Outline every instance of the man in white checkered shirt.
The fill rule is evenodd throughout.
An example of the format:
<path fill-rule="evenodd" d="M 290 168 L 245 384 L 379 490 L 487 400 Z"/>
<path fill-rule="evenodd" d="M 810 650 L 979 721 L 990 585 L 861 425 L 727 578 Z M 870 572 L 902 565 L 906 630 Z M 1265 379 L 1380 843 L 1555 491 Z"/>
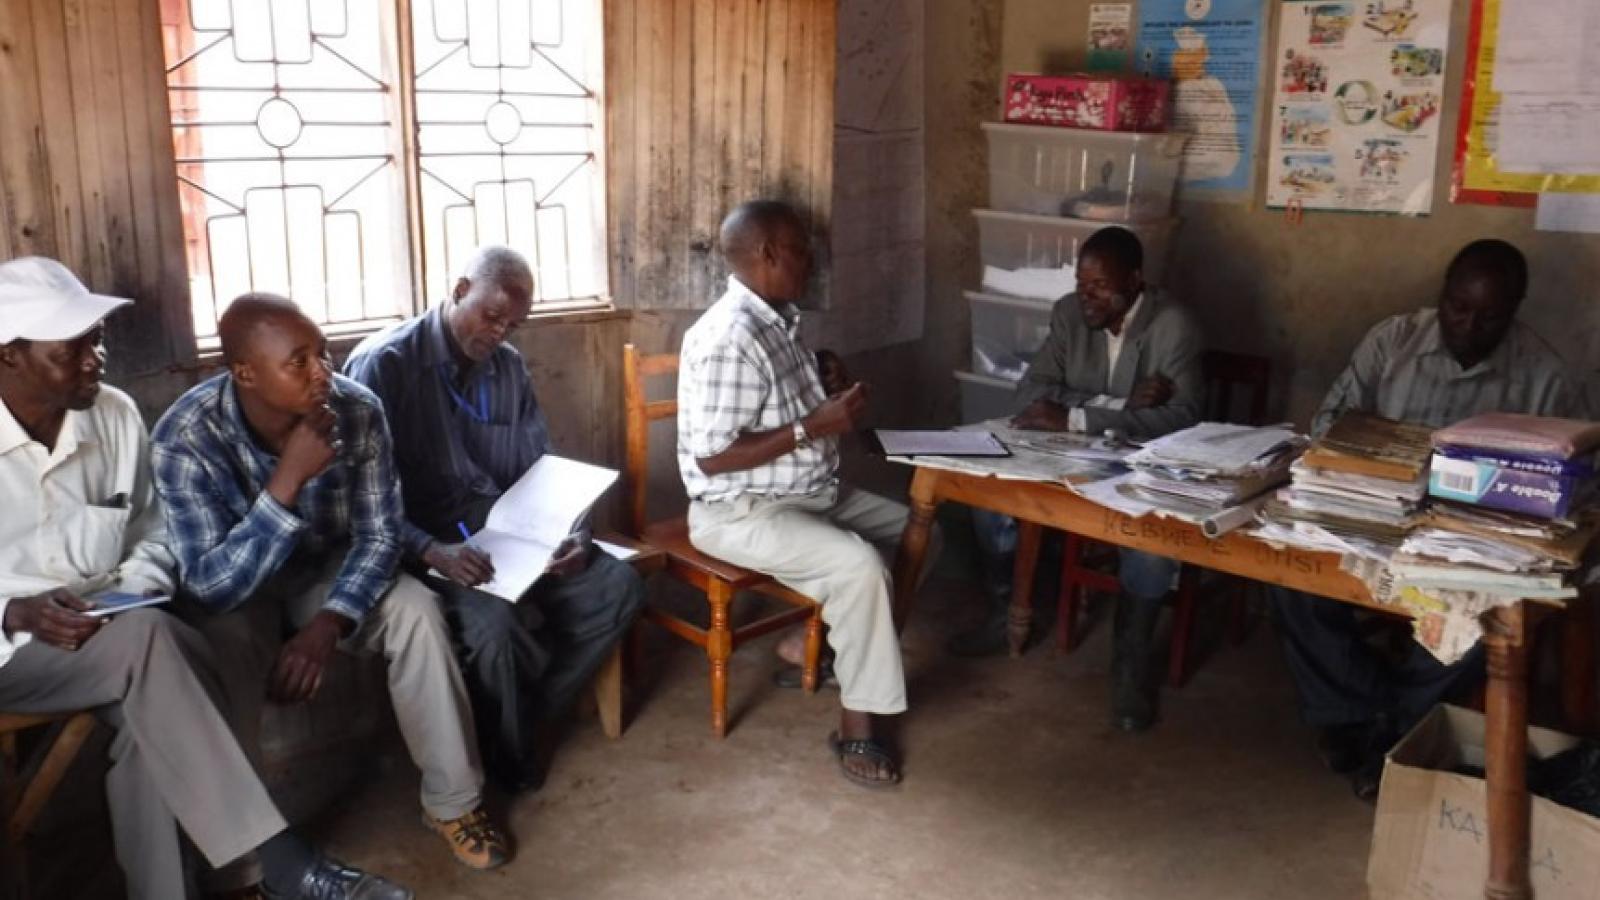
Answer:
<path fill-rule="evenodd" d="M 838 482 L 838 436 L 854 431 L 866 411 L 866 386 L 848 383 L 841 371 L 830 372 L 826 387 L 815 357 L 800 343 L 795 300 L 803 295 L 812 267 L 808 237 L 798 214 L 783 203 L 756 200 L 739 206 L 722 222 L 721 249 L 732 271 L 726 292 L 683 337 L 679 378 L 679 464 L 690 498 L 690 541 L 703 552 L 772 577 L 822 604 L 843 706 L 840 729 L 830 740 L 846 778 L 874 788 L 899 782 L 898 763 L 873 733 L 874 718 L 906 710 L 905 683 L 892 612 L 891 576 L 883 556 L 892 554 L 908 516 L 906 507 Z M 795 661 L 797 644 L 787 640 L 781 654 Z"/>

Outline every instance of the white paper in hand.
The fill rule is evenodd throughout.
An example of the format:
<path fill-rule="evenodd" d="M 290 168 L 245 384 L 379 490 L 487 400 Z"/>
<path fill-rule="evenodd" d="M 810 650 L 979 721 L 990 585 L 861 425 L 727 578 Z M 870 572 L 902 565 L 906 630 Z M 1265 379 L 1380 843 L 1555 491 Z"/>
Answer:
<path fill-rule="evenodd" d="M 472 537 L 472 544 L 492 557 L 496 577 L 478 589 L 515 602 L 543 575 L 561 542 L 577 528 L 592 506 L 618 478 L 618 471 L 547 454 L 534 464 L 492 507 L 484 529 Z"/>

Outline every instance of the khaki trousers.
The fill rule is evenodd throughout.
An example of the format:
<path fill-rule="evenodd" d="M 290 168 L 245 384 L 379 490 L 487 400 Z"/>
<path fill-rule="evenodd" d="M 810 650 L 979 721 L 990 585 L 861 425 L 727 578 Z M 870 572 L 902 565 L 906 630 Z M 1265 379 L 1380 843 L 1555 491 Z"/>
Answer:
<path fill-rule="evenodd" d="M 19 713 L 52 713 L 94 708 L 115 733 L 110 749 L 111 765 L 106 782 L 116 855 L 132 898 L 170 900 L 186 896 L 179 827 L 213 867 L 228 864 L 287 828 L 214 701 L 218 688 L 211 674 L 211 654 L 202 636 L 165 612 L 137 610 L 119 614 L 75 653 L 34 642 L 22 647 L 0 671 L 0 710 Z"/>
<path fill-rule="evenodd" d="M 422 772 L 421 803 L 428 815 L 441 820 L 455 819 L 479 807 L 483 777 L 469 701 L 437 595 L 413 577 L 402 574 L 354 633 L 339 644 L 342 651 L 358 654 L 381 653 L 385 658 L 390 699 L 410 756 Z M 199 616 L 195 623 L 213 646 L 228 701 L 229 717 L 246 752 L 259 762 L 261 711 L 266 698 L 267 681 L 282 644 L 320 610 L 343 562 L 343 554 L 335 553 L 320 566 L 287 566 L 237 609 L 219 616 Z"/>
<path fill-rule="evenodd" d="M 773 497 L 748 495 L 729 501 L 691 503 L 688 516 L 690 541 L 700 550 L 734 564 L 767 574 L 781 583 L 820 602 L 830 645 L 835 650 L 834 671 L 840 685 L 842 704 L 846 710 L 886 715 L 904 712 L 908 706 L 898 637 L 892 617 L 892 577 L 885 558 L 891 559 L 909 515 L 906 506 L 841 484 L 811 494 Z M 928 555 L 930 563 L 938 554 L 935 546 Z"/>

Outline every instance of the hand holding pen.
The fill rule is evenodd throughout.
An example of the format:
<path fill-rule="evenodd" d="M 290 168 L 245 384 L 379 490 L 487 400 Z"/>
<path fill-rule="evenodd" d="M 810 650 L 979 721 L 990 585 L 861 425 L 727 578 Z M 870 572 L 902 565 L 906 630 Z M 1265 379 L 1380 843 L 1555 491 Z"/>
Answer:
<path fill-rule="evenodd" d="M 494 579 L 494 568 L 490 556 L 471 543 L 471 533 L 463 522 L 457 522 L 457 528 L 462 536 L 462 543 L 450 544 L 435 540 L 423 553 L 423 561 L 456 583 L 468 587 L 474 587 Z"/>

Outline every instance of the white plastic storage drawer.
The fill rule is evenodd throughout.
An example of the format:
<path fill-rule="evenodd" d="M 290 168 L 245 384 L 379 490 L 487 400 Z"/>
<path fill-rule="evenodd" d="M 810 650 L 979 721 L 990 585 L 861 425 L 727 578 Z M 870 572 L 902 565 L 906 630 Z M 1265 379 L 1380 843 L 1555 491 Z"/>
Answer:
<path fill-rule="evenodd" d="M 1058 268 L 1075 264 L 1080 245 L 1108 223 L 1071 218 L 1040 216 L 975 208 L 979 231 L 981 260 L 984 265 L 1009 270 L 1028 268 Z M 1171 234 L 1176 220 L 1170 218 L 1159 222 L 1122 226 L 1139 237 L 1143 246 L 1145 281 L 1161 284 Z"/>
<path fill-rule="evenodd" d="M 1014 415 L 1017 411 L 1014 397 L 1016 386 L 1013 382 L 958 370 L 953 373 L 959 384 L 961 396 L 961 417 L 963 423 L 970 424 Z"/>
<path fill-rule="evenodd" d="M 1116 223 L 1159 221 L 1171 215 L 1183 148 L 1189 136 L 1179 133 L 1145 134 L 1013 124 L 985 123 L 989 166 L 989 204 L 993 209 L 1041 215 L 1076 217 Z"/>
<path fill-rule="evenodd" d="M 972 336 L 971 366 L 973 373 L 1014 381 L 1019 380 L 1048 335 L 1054 302 L 967 291 L 966 295 L 971 310 Z"/>

